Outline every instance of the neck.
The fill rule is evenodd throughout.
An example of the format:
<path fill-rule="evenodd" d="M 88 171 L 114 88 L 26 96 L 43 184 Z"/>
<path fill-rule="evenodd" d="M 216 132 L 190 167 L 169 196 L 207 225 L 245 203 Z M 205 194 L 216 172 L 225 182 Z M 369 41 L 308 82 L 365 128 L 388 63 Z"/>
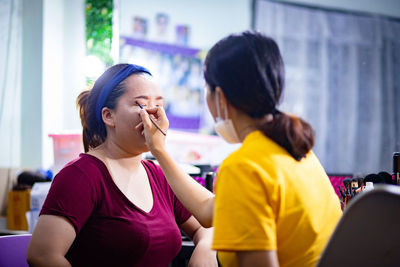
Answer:
<path fill-rule="evenodd" d="M 103 161 L 108 162 L 112 161 L 118 163 L 122 167 L 129 169 L 135 169 L 139 166 L 141 166 L 142 153 L 137 153 L 133 154 L 126 151 L 116 144 L 111 142 L 107 139 L 105 142 L 94 149 L 90 151 L 90 153 L 102 159 Z"/>
<path fill-rule="evenodd" d="M 235 126 L 238 136 L 241 142 L 243 142 L 247 135 L 256 130 L 257 130 L 256 125 L 256 121 L 252 118 L 248 116 L 245 114 L 237 114 L 233 122 Z"/>
<path fill-rule="evenodd" d="M 258 130 L 257 129 L 254 125 L 255 124 L 248 124 L 250 125 L 245 125 L 241 127 L 243 128 L 238 128 L 238 135 L 241 142 L 243 142 L 247 135 L 254 131 Z"/>
<path fill-rule="evenodd" d="M 231 120 L 232 120 L 234 127 L 240 141 L 241 142 L 243 142 L 247 135 L 254 131 L 258 130 L 257 129 L 256 125 L 257 121 L 249 116 L 243 112 L 237 109 L 232 106 L 230 106 L 229 112 Z"/>

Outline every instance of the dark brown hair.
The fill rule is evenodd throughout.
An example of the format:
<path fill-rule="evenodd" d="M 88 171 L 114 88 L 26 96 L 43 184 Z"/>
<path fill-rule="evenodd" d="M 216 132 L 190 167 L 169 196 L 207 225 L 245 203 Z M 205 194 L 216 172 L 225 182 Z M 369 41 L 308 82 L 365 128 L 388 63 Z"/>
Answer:
<path fill-rule="evenodd" d="M 260 33 L 247 31 L 240 34 L 231 35 L 221 40 L 212 47 L 206 57 L 204 67 L 204 78 L 213 93 L 218 85 L 231 104 L 251 117 L 260 120 L 258 128 L 267 136 L 290 153 L 298 161 L 308 153 L 314 144 L 314 132 L 310 124 L 295 116 L 278 111 L 276 107 L 281 98 L 284 86 L 284 64 L 278 47 L 274 40 Z M 268 114 L 272 114 L 274 119 L 270 122 L 263 120 Z"/>

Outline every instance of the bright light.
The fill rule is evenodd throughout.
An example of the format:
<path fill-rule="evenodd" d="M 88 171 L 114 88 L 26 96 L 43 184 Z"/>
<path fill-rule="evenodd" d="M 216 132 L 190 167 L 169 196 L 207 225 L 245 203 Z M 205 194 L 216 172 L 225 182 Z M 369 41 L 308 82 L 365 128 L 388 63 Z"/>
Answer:
<path fill-rule="evenodd" d="M 85 57 L 84 62 L 84 69 L 85 75 L 87 78 L 96 79 L 105 71 L 105 65 L 97 56 L 93 55 L 89 55 Z"/>

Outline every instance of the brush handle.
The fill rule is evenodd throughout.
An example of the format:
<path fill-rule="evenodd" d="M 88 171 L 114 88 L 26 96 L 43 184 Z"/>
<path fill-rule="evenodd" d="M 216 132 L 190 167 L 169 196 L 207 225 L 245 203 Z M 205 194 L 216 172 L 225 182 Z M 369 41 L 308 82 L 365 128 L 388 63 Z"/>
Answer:
<path fill-rule="evenodd" d="M 161 128 L 154 120 L 150 115 L 149 117 L 151 121 L 154 125 L 154 127 L 155 125 L 157 129 L 165 136 L 166 136 L 166 132 L 162 129 Z"/>
<path fill-rule="evenodd" d="M 151 121 L 161 133 L 165 136 L 166 136 L 166 132 L 162 129 L 161 128 L 154 120 L 149 114 L 149 117 Z M 142 105 L 136 101 L 136 104 L 141 108 L 139 109 L 144 109 Z"/>

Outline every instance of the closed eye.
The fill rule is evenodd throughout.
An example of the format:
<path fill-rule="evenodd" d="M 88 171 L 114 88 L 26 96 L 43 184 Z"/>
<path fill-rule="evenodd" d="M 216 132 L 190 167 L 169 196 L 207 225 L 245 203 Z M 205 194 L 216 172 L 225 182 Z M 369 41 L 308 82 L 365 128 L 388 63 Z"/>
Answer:
<path fill-rule="evenodd" d="M 137 101 L 135 101 L 135 105 L 139 107 L 143 107 L 147 105 L 146 104 L 140 103 Z"/>
<path fill-rule="evenodd" d="M 140 103 L 137 101 L 136 100 L 135 105 L 141 107 L 139 106 L 145 107 L 150 106 L 146 103 Z M 157 103 L 159 104 L 152 105 L 152 107 L 163 107 L 163 103 Z"/>

